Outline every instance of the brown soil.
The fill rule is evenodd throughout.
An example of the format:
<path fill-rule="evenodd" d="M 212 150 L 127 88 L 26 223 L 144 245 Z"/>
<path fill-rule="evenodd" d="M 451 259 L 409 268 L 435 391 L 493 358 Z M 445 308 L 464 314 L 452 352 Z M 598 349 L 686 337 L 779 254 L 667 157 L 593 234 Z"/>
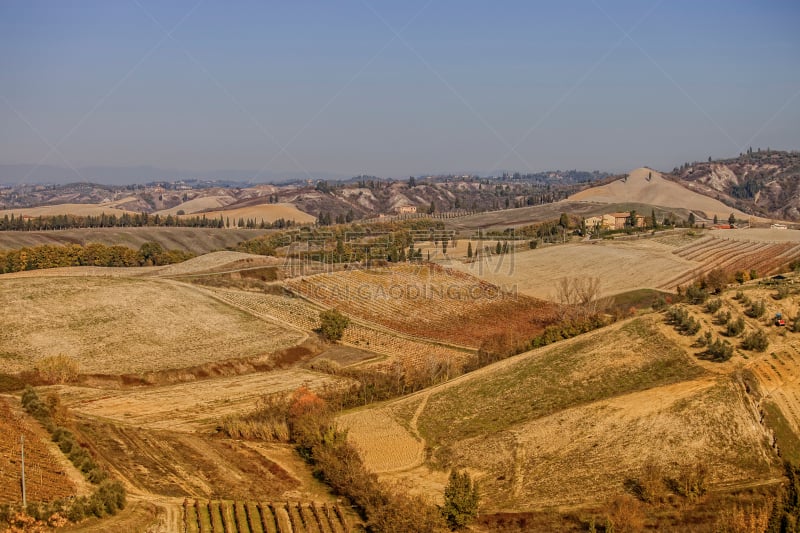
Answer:
<path fill-rule="evenodd" d="M 25 455 L 26 489 L 28 501 L 49 501 L 86 492 L 86 484 L 81 473 L 74 468 L 50 439 L 49 435 L 38 422 L 23 411 L 17 398 L 9 397 L 0 397 L 0 502 L 21 503 L 21 447 L 20 436 L 24 437 Z"/>
<path fill-rule="evenodd" d="M 165 431 L 147 430 L 124 426 L 96 419 L 81 418 L 78 422 L 79 431 L 91 442 L 91 448 L 114 474 L 125 481 L 134 493 L 151 493 L 173 497 L 285 499 L 287 494 L 300 488 L 300 482 L 277 464 L 244 444 L 233 440 Z"/>

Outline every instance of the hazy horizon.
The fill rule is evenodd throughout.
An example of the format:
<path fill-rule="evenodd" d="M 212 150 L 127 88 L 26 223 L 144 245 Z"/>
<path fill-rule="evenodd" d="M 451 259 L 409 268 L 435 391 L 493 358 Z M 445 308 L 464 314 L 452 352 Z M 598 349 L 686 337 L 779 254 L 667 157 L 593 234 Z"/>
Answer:
<path fill-rule="evenodd" d="M 498 6 L 469 2 L 412 1 L 401 5 L 366 2 L 268 4 L 201 1 L 168 3 L 136 0 L 121 3 L 89 2 L 70 5 L 36 1 L 0 3 L 0 164 L 28 170 L 2 182 L 33 182 L 51 167 L 66 169 L 73 181 L 104 181 L 84 176 L 87 168 L 121 169 L 108 183 L 116 183 L 131 169 L 167 170 L 199 177 L 230 169 L 256 181 L 307 178 L 333 178 L 367 174 L 396 179 L 423 174 L 571 169 L 619 172 L 646 165 L 666 172 L 685 161 L 733 157 L 750 146 L 790 150 L 800 148 L 800 39 L 795 30 L 800 19 L 800 5 L 794 2 L 626 2 L 576 1 L 542 5 L 520 2 Z"/>

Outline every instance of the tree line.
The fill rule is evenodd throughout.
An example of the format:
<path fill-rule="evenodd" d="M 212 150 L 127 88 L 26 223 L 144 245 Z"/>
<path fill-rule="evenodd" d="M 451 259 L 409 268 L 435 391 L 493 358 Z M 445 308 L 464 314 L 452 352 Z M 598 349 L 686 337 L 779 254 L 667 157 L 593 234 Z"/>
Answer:
<path fill-rule="evenodd" d="M 181 250 L 165 250 L 160 244 L 153 242 L 145 242 L 138 250 L 120 245 L 107 246 L 99 243 L 60 245 L 43 245 L 12 250 L 0 250 L 0 274 L 30 270 L 76 266 L 125 267 L 142 266 L 159 266 L 181 262 L 194 257 L 193 253 Z"/>
<path fill-rule="evenodd" d="M 290 228 L 299 224 L 294 221 L 280 218 L 272 222 L 250 218 L 233 218 L 220 216 L 214 218 L 210 218 L 203 215 L 194 216 L 152 215 L 143 212 L 133 214 L 125 213 L 119 216 L 114 214 L 89 215 L 85 216 L 64 214 L 60 215 L 29 217 L 24 217 L 20 215 L 4 215 L 0 222 L 0 231 L 39 231 L 90 228 L 155 227 L 223 228 L 276 229 Z"/>

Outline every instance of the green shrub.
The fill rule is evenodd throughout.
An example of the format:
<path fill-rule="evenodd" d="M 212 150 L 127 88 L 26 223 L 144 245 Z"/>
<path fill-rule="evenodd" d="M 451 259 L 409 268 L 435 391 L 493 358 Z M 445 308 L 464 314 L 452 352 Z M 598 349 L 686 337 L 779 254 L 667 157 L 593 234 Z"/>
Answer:
<path fill-rule="evenodd" d="M 706 352 L 709 355 L 715 360 L 720 361 L 727 361 L 733 356 L 733 346 L 727 341 L 716 339 L 713 343 L 708 344 Z"/>
<path fill-rule="evenodd" d="M 60 442 L 63 440 L 72 440 L 74 437 L 70 431 L 65 428 L 59 426 L 55 428 L 51 435 L 54 442 Z"/>
<path fill-rule="evenodd" d="M 75 443 L 71 438 L 65 438 L 58 442 L 58 446 L 61 451 L 65 454 L 70 454 Z"/>
<path fill-rule="evenodd" d="M 706 302 L 706 311 L 711 314 L 715 313 L 720 309 L 722 305 L 722 300 L 718 299 L 711 299 Z"/>
<path fill-rule="evenodd" d="M 27 408 L 30 403 L 35 400 L 38 401 L 38 396 L 35 390 L 31 386 L 27 386 L 24 390 L 21 398 L 21 402 L 24 408 L 28 409 Z"/>
<path fill-rule="evenodd" d="M 766 334 L 763 330 L 759 329 L 743 337 L 742 348 L 749 350 L 761 352 L 765 351 L 769 344 L 769 341 Z"/>
<path fill-rule="evenodd" d="M 85 496 L 81 496 L 74 499 L 72 503 L 69 507 L 66 513 L 67 519 L 74 523 L 80 522 L 82 520 L 89 514 L 87 498 Z"/>
<path fill-rule="evenodd" d="M 96 484 L 100 483 L 108 478 L 108 474 L 102 468 L 96 467 L 91 470 L 87 473 L 87 478 L 91 483 Z"/>
<path fill-rule="evenodd" d="M 719 325 L 726 325 L 731 319 L 731 311 L 721 310 L 714 315 L 714 322 Z"/>
<path fill-rule="evenodd" d="M 350 322 L 348 318 L 336 309 L 332 309 L 320 312 L 320 332 L 325 339 L 331 341 L 337 341 L 341 339 L 346 329 Z"/>
<path fill-rule="evenodd" d="M 700 331 L 701 325 L 698 321 L 695 320 L 685 308 L 679 307 L 671 307 L 666 310 L 667 321 L 674 326 L 676 330 L 686 335 L 693 335 Z"/>
<path fill-rule="evenodd" d="M 701 288 L 700 286 L 696 285 L 690 285 L 686 290 L 686 298 L 690 303 L 697 304 L 701 304 L 705 302 L 708 297 L 708 293 L 705 288 Z"/>
<path fill-rule="evenodd" d="M 772 297 L 776 300 L 782 300 L 790 295 L 790 289 L 788 285 L 782 284 L 777 287 L 776 292 Z"/>
<path fill-rule="evenodd" d="M 725 334 L 729 337 L 734 337 L 740 335 L 744 331 L 745 325 L 743 318 L 740 317 L 735 320 L 729 320 L 726 325 L 726 329 Z"/>
<path fill-rule="evenodd" d="M 751 303 L 749 307 L 745 311 L 746 315 L 752 318 L 757 318 L 762 317 L 766 310 L 765 304 L 763 300 L 758 300 L 760 301 Z"/>

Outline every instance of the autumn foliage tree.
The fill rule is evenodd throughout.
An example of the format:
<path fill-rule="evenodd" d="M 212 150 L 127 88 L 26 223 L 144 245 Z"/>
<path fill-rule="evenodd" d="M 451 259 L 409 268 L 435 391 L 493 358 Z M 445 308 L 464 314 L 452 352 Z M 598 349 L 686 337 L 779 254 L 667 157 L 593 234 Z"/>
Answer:
<path fill-rule="evenodd" d="M 303 385 L 295 391 L 290 398 L 288 409 L 288 422 L 291 438 L 297 445 L 302 455 L 307 456 L 314 444 L 321 442 L 325 439 L 326 433 L 330 432 L 333 424 L 333 414 L 326 402 L 315 393 Z"/>

